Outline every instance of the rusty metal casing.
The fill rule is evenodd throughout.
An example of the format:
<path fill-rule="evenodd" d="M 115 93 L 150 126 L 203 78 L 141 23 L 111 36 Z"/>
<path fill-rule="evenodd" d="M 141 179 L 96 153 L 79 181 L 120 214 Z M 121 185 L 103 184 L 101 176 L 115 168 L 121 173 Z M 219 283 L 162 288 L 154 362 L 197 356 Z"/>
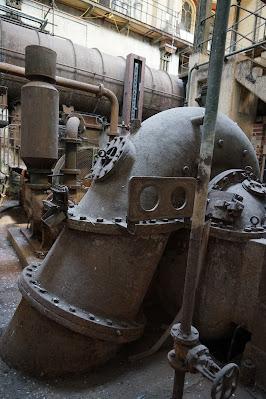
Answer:
<path fill-rule="evenodd" d="M 242 169 L 232 169 L 216 175 L 209 184 L 208 204 L 206 214 L 212 219 L 205 259 L 199 277 L 197 297 L 197 304 L 195 310 L 195 322 L 204 339 L 220 339 L 230 335 L 234 325 L 244 326 L 248 331 L 253 332 L 253 317 L 257 304 L 263 257 L 254 256 L 255 248 L 254 242 L 264 238 L 266 234 L 265 216 L 266 188 L 260 183 L 254 180 L 257 177 Z M 160 262 L 157 282 L 158 292 L 162 305 L 172 318 L 176 314 L 182 303 L 182 294 L 188 247 L 188 230 L 182 230 L 172 233 Z M 254 219 L 257 224 L 255 228 L 250 221 Z M 178 248 L 175 247 L 178 241 Z"/>
<path fill-rule="evenodd" d="M 171 228 L 177 229 L 183 226 L 181 222 L 165 220 L 138 221 L 135 231 L 130 230 L 128 222 L 129 192 L 129 180 L 134 176 L 151 176 L 166 177 L 187 176 L 196 177 L 201 128 L 194 119 L 201 120 L 205 109 L 197 108 L 175 108 L 156 115 L 144 122 L 136 135 L 116 137 L 104 147 L 92 170 L 93 184 L 77 206 L 69 209 L 69 216 L 66 227 L 49 252 L 42 264 L 29 266 L 24 270 L 20 280 L 20 287 L 23 297 L 22 303 L 15 314 L 2 338 L 1 347 L 2 356 L 9 364 L 35 374 L 63 374 L 71 371 L 85 371 L 108 360 L 120 345 L 140 337 L 143 331 L 144 323 L 141 317 L 141 305 L 169 237 Z M 251 165 L 256 174 L 259 170 L 254 150 L 245 135 L 237 125 L 224 115 L 219 115 L 216 127 L 216 141 L 212 174 L 216 174 L 231 167 Z M 68 347 L 53 352 L 52 360 L 47 361 L 47 350 L 54 347 L 62 334 L 67 337 L 68 342 L 83 347 L 86 353 L 85 359 L 80 351 L 65 355 Z M 144 199 L 144 209 L 148 206 L 153 197 L 148 193 Z M 90 349 L 84 335 L 92 344 Z M 224 146 L 220 147 L 219 140 L 223 140 Z M 29 349 L 33 342 L 35 350 Z M 164 202 L 164 197 L 160 195 L 160 201 Z M 99 357 L 95 352 L 105 354 Z M 73 332 L 76 340 L 72 341 Z M 31 328 L 33 319 L 35 327 Z M 95 339 L 97 350 L 93 344 Z"/>
<path fill-rule="evenodd" d="M 22 87 L 21 92 L 22 111 L 21 130 L 21 155 L 25 163 L 29 169 L 50 169 L 58 157 L 58 129 L 59 117 L 58 113 L 59 103 L 59 94 L 56 88 L 49 82 L 54 82 L 55 78 L 56 53 L 49 49 L 38 46 L 30 46 L 26 48 L 26 75 L 31 81 Z"/>

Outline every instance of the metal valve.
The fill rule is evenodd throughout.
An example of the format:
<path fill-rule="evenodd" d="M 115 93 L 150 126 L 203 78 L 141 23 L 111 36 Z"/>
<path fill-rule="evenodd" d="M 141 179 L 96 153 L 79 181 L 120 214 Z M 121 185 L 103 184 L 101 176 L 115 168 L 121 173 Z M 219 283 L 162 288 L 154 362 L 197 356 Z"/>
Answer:
<path fill-rule="evenodd" d="M 236 390 L 239 376 L 239 369 L 237 365 L 233 363 L 228 364 L 222 368 L 219 367 L 212 358 L 209 352 L 208 348 L 203 345 L 197 345 L 197 346 L 188 351 L 186 359 L 186 366 L 189 371 L 193 372 L 197 371 L 214 383 L 213 384 L 211 392 L 211 399 L 229 399 L 233 394 Z"/>
<path fill-rule="evenodd" d="M 211 394 L 211 399 L 228 399 L 232 396 L 236 389 L 239 377 L 239 368 L 235 363 L 230 363 L 225 366 L 217 373 L 212 387 Z"/>

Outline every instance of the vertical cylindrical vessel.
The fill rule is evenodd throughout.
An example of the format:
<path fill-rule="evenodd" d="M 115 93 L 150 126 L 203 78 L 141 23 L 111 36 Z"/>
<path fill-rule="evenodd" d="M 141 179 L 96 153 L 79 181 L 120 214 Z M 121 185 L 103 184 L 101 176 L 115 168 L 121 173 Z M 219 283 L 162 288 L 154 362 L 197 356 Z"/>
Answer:
<path fill-rule="evenodd" d="M 26 64 L 25 73 L 27 78 L 32 80 L 22 87 L 21 94 L 22 110 L 21 133 L 21 155 L 28 169 L 50 169 L 58 156 L 58 136 L 57 138 L 58 124 L 59 94 L 53 83 L 55 82 L 56 60 L 56 54 L 53 50 L 43 47 L 34 45 L 26 47 Z"/>

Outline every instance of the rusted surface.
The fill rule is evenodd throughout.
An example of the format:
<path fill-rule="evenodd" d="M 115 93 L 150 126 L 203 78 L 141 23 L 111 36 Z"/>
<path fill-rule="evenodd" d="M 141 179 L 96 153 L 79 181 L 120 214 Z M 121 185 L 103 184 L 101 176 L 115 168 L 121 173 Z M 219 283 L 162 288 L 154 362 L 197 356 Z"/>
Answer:
<path fill-rule="evenodd" d="M 162 221 L 168 222 L 168 219 L 173 219 L 179 217 L 191 217 L 193 210 L 193 204 L 196 182 L 195 178 L 178 178 L 144 177 L 138 176 L 140 177 L 131 177 L 129 184 L 129 199 L 128 220 L 132 222 L 137 222 L 141 220 L 160 219 L 166 219 Z M 154 191 L 154 194 L 148 189 L 153 187 Z M 141 196 L 143 193 L 143 199 Z"/>
<path fill-rule="evenodd" d="M 58 122 L 59 95 L 56 88 L 49 82 L 54 80 L 55 76 L 53 74 L 55 70 L 56 60 L 56 54 L 50 50 L 39 46 L 29 46 L 26 50 L 26 75 L 31 81 L 22 87 L 21 96 L 21 155 L 28 169 L 50 169 L 58 157 Z"/>
<path fill-rule="evenodd" d="M 74 89 L 85 92 L 91 93 L 101 97 L 102 96 L 108 98 L 111 104 L 110 129 L 109 135 L 116 136 L 118 133 L 118 123 L 119 105 L 118 100 L 115 94 L 110 90 L 104 87 L 102 84 L 98 86 L 69 79 L 60 77 L 56 77 L 56 84 L 62 87 L 66 87 L 70 89 Z M 9 64 L 4 63 L 0 63 L 0 69 L 2 72 L 10 74 L 14 76 L 25 77 L 25 72 L 24 68 L 19 67 Z"/>
<path fill-rule="evenodd" d="M 165 360 L 166 352 L 163 350 L 149 358 L 133 364 L 128 361 L 124 351 L 103 368 L 96 369 L 88 374 L 69 375 L 64 378 L 40 379 L 33 378 L 10 367 L 0 359 L 0 397 L 7 399 L 41 399 L 45 398 L 58 399 L 72 398 L 77 399 L 89 398 L 94 399 L 108 399 L 112 398 L 121 399 L 159 399 L 170 397 L 173 381 L 173 373 Z M 17 280 L 21 267 L 12 248 L 7 241 L 5 229 L 6 224 L 24 222 L 16 217 L 21 215 L 21 210 L 14 209 L 12 213 L 3 215 L 0 221 L 0 256 L 1 260 L 0 275 L 0 325 L 2 329 L 7 325 L 20 299 L 20 295 L 17 286 Z M 198 375 L 191 375 L 186 380 L 184 396 L 187 399 L 210 399 L 210 384 Z M 241 387 L 235 394 L 235 398 L 244 399 L 264 399 L 265 395 L 256 390 L 248 391 Z"/>
<path fill-rule="evenodd" d="M 75 333 L 82 337 L 97 338 L 98 333 L 107 348 L 112 343 L 118 344 L 137 338 L 142 332 L 142 323 L 139 318 L 142 302 L 171 232 L 161 230 L 160 221 L 156 220 L 155 226 L 144 226 L 140 234 L 133 234 L 121 225 L 127 221 L 129 179 L 133 176 L 150 176 L 173 177 L 189 173 L 193 178 L 196 174 L 200 141 L 200 127 L 192 124 L 190 117 L 202 116 L 203 110 L 199 108 L 182 109 L 176 108 L 155 116 L 144 123 L 135 136 L 115 138 L 102 149 L 106 153 L 109 148 L 119 147 L 120 139 L 128 149 L 121 148 L 123 156 L 114 162 L 117 154 L 108 153 L 110 162 L 96 161 L 98 173 L 93 180 L 91 187 L 78 205 L 69 209 L 69 222 L 40 266 L 25 270 L 20 285 L 29 314 L 32 309 L 39 314 L 41 326 L 45 316 L 49 325 L 51 321 L 71 334 Z M 223 162 L 223 168 L 238 162 L 243 146 L 248 146 L 248 142 L 242 131 L 224 116 L 218 118 L 216 132 L 218 138 L 224 138 L 231 150 L 232 158 Z M 10 335 L 11 327 L 5 334 L 4 339 L 6 343 L 5 359 L 10 351 L 10 363 L 21 365 L 20 353 L 16 359 L 16 336 L 23 345 L 19 334 L 24 334 L 17 321 L 24 318 L 18 314 L 25 311 L 24 305 L 16 311 L 13 327 L 18 331 Z M 35 364 L 45 365 L 40 359 L 41 353 L 35 356 L 31 351 L 32 356 L 27 357 L 27 369 L 32 372 L 36 371 Z M 39 328 L 36 322 L 36 330 L 27 327 L 27 338 L 21 351 L 27 353 L 27 349 Z M 67 362 L 65 370 L 60 352 L 51 369 L 63 373 L 68 369 Z M 249 151 L 243 162 L 251 162 L 256 171 L 257 164 L 253 149 Z M 213 167 L 214 175 L 221 166 L 222 155 L 219 147 Z M 78 361 L 81 371 L 92 364 L 84 364 L 80 353 Z M 107 164 L 111 165 L 104 179 L 97 177 L 102 172 L 106 172 Z M 119 234 L 110 233 L 110 228 L 119 229 Z M 102 352 L 109 358 L 107 349 Z M 46 367 L 46 374 L 51 371 Z"/>
<path fill-rule="evenodd" d="M 23 67 L 25 58 L 25 46 L 35 44 L 50 48 L 56 52 L 58 56 L 57 65 L 57 75 L 63 78 L 72 79 L 95 85 L 104 84 L 105 87 L 114 92 L 118 99 L 120 105 L 122 105 L 125 79 L 126 61 L 123 57 L 116 57 L 103 53 L 97 48 L 89 49 L 89 48 L 77 45 L 70 40 L 55 36 L 48 35 L 34 30 L 11 24 L 5 21 L 1 20 L 1 47 L 2 61 Z M 143 110 L 143 119 L 146 119 L 158 112 L 183 105 L 184 97 L 183 82 L 176 76 L 171 75 L 166 72 L 150 68 L 146 65 L 145 72 L 145 80 Z M 89 93 L 81 93 L 67 89 L 60 89 L 60 98 L 61 104 L 74 105 L 77 110 L 88 112 L 93 112 L 97 103 L 97 111 L 103 115 L 110 115 L 110 109 L 107 102 L 103 99 L 100 101 Z M 2 84 L 8 86 L 9 90 L 10 99 L 19 98 L 20 94 L 20 88 L 22 83 L 21 79 L 17 79 L 6 77 L 2 79 Z M 19 36 L 20 40 L 16 40 Z"/>
<path fill-rule="evenodd" d="M 196 302 L 195 321 L 204 339 L 218 339 L 229 335 L 232 330 L 232 323 L 239 325 L 245 325 L 248 330 L 252 330 L 252 321 L 258 295 L 258 288 L 261 275 L 263 256 L 255 253 L 255 248 L 252 244 L 254 239 L 262 239 L 266 234 L 264 219 L 265 212 L 264 208 L 265 200 L 261 195 L 251 194 L 243 184 L 249 175 L 243 170 L 229 170 L 218 175 L 209 184 L 209 200 L 206 212 L 211 221 L 209 241 L 206 254 L 206 258 L 201 270 Z M 187 248 L 189 230 L 181 230 L 171 234 L 159 266 L 158 282 L 160 299 L 166 310 L 173 317 L 181 306 L 181 295 L 186 267 Z M 213 193 L 219 193 L 219 207 L 221 201 L 226 204 L 225 212 L 232 211 L 227 208 L 228 200 L 227 194 L 240 196 L 244 209 L 229 221 L 227 214 L 212 212 L 217 200 Z M 250 220 L 256 214 L 260 221 L 257 227 L 253 226 Z M 177 240 L 178 248 L 174 247 Z"/>
<path fill-rule="evenodd" d="M 104 362 L 116 352 L 117 345 L 109 342 L 108 345 L 100 340 L 90 338 L 80 334 L 77 334 L 44 316 L 29 305 L 28 301 L 22 300 L 14 317 L 8 327 L 1 341 L 1 356 L 7 363 L 26 372 L 34 374 L 38 376 L 53 376 L 86 371 Z"/>

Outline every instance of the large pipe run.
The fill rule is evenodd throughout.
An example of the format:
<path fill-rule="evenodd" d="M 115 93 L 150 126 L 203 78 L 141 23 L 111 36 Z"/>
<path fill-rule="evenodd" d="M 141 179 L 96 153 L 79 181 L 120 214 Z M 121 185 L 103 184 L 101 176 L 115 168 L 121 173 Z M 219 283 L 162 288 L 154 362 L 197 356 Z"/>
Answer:
<path fill-rule="evenodd" d="M 29 45 L 40 45 L 54 50 L 57 54 L 57 66 L 56 75 L 61 78 L 65 78 L 95 85 L 104 84 L 105 88 L 111 90 L 117 96 L 121 111 L 121 106 L 123 101 L 125 73 L 126 69 L 126 60 L 122 57 L 117 57 L 106 54 L 95 48 L 90 49 L 86 47 L 74 44 L 71 40 L 39 32 L 36 30 L 23 27 L 0 20 L 0 37 L 1 61 L 18 66 L 24 67 L 25 63 L 25 48 Z M 145 66 L 143 117 L 145 119 L 154 114 L 163 110 L 183 105 L 183 98 L 184 94 L 182 81 L 176 76 L 171 75 L 164 71 L 156 70 Z M 87 112 L 95 112 L 105 115 L 110 115 L 110 109 L 104 100 L 98 101 L 87 92 L 78 92 L 65 88 L 61 88 L 60 93 L 60 104 L 74 105 L 76 110 Z M 24 81 L 18 78 L 17 79 L 6 76 L 1 78 L 1 84 L 8 87 L 9 91 L 9 100 L 20 99 L 20 88 Z"/>
<path fill-rule="evenodd" d="M 110 90 L 105 88 L 102 84 L 98 86 L 69 79 L 58 77 L 56 75 L 55 80 L 56 84 L 62 87 L 65 87 L 69 89 L 74 89 L 88 93 L 92 93 L 99 97 L 102 96 L 108 98 L 111 104 L 110 130 L 110 136 L 114 136 L 118 134 L 118 120 L 119 106 L 117 98 L 115 94 Z M 0 72 L 19 77 L 24 78 L 25 76 L 25 69 L 11 64 L 0 62 Z"/>

